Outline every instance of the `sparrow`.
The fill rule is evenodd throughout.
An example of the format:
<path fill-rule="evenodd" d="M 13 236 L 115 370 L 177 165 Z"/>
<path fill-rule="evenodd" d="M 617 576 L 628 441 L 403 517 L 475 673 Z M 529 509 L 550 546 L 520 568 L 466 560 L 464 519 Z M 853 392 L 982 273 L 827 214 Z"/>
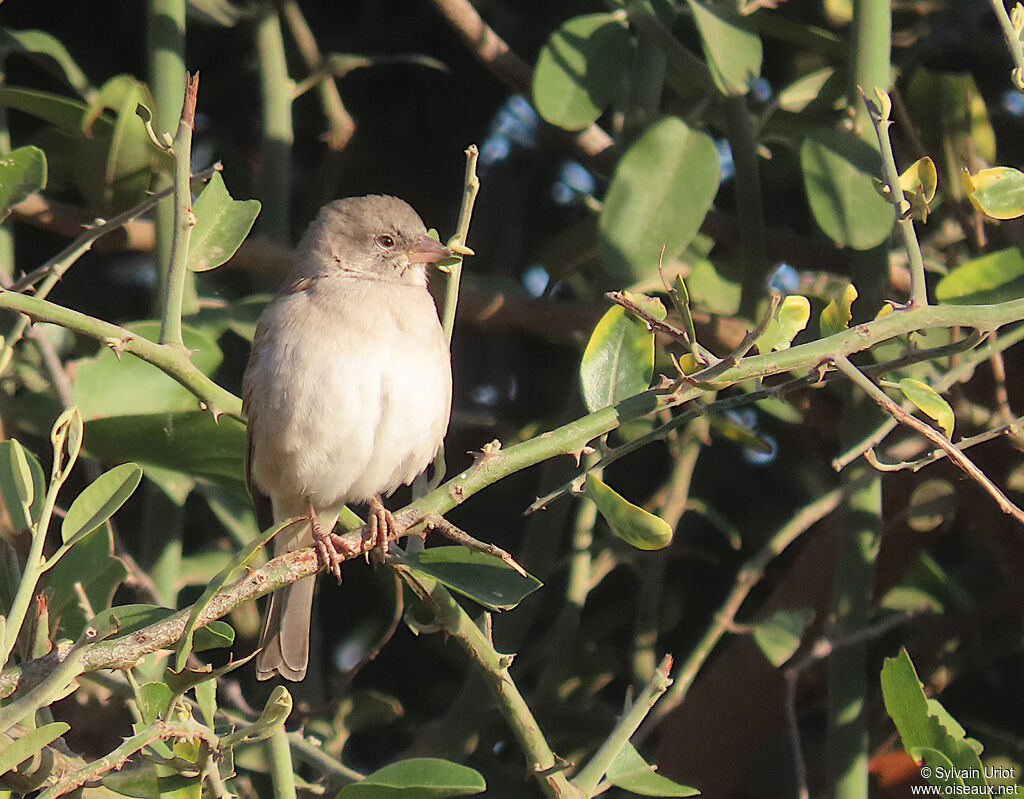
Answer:
<path fill-rule="evenodd" d="M 452 390 L 450 353 L 427 282 L 426 266 L 453 255 L 449 249 L 428 236 L 423 221 L 409 204 L 393 196 L 373 195 L 335 200 L 322 208 L 301 239 L 292 276 L 260 316 L 243 382 L 243 411 L 247 419 L 246 478 L 261 529 L 298 516 L 309 521 L 284 529 L 275 539 L 275 555 L 314 545 L 322 562 L 340 581 L 340 564 L 329 536 L 345 503 L 368 503 L 371 538 L 379 552 L 394 533 L 394 520 L 380 498 L 423 472 L 437 454 L 449 424 Z M 307 672 L 314 577 L 308 577 L 272 593 L 263 621 L 256 667 L 258 679 L 302 680 Z"/>

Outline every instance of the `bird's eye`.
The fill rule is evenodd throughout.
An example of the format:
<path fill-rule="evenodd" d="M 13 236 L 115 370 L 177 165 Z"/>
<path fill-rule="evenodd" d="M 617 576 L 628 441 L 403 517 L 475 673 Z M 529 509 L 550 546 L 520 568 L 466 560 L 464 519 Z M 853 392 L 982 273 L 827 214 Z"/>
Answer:
<path fill-rule="evenodd" d="M 389 249 L 395 247 L 395 240 L 390 234 L 379 234 L 374 238 L 375 243 L 380 247 L 385 249 Z"/>

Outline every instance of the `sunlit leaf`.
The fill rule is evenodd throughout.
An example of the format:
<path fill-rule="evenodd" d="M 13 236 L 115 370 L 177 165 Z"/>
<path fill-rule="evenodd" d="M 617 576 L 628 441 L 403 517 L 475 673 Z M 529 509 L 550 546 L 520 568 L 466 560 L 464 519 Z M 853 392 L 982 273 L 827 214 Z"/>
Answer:
<path fill-rule="evenodd" d="M 599 250 L 604 266 L 620 285 L 628 285 L 656 273 L 661 251 L 664 246 L 666 263 L 675 258 L 693 240 L 717 193 L 719 181 L 719 160 L 713 141 L 706 134 L 690 128 L 679 118 L 667 117 L 651 125 L 620 159 L 605 198 L 599 220 Z"/>
<path fill-rule="evenodd" d="M 1024 297 L 1024 257 L 1018 247 L 1010 247 L 977 257 L 955 267 L 936 284 L 935 295 L 939 303 L 962 304 L 992 304 Z"/>
<path fill-rule="evenodd" d="M 760 353 L 765 353 L 789 348 L 796 335 L 806 327 L 810 317 L 810 303 L 808 299 L 800 295 L 790 295 L 784 298 L 760 336 L 756 339 L 756 345 Z"/>
<path fill-rule="evenodd" d="M 762 45 L 759 36 L 743 26 L 742 18 L 733 12 L 727 12 L 723 5 L 708 4 L 697 0 L 687 0 L 699 33 L 704 54 L 713 80 L 719 91 L 728 96 L 746 95 L 753 79 L 760 76 L 762 56 Z"/>
<path fill-rule="evenodd" d="M 898 382 L 899 390 L 920 410 L 935 421 L 943 431 L 948 439 L 952 437 L 955 421 L 955 416 L 950 404 L 930 386 L 919 380 L 912 378 L 903 378 Z"/>
<path fill-rule="evenodd" d="M 593 474 L 588 474 L 585 482 L 586 494 L 594 503 L 614 534 L 634 547 L 644 550 L 655 550 L 664 548 L 671 543 L 673 535 L 672 527 L 662 519 L 629 502 Z"/>
<path fill-rule="evenodd" d="M 987 216 L 1002 220 L 1014 219 L 1024 215 L 1024 172 L 1008 167 L 995 167 L 981 170 L 972 175 L 966 168 L 961 173 L 961 183 L 973 206 Z"/>
<path fill-rule="evenodd" d="M 612 761 L 605 776 L 608 782 L 633 794 L 646 797 L 687 797 L 699 795 L 700 791 L 694 788 L 680 784 L 656 772 L 653 767 L 640 755 L 632 744 L 627 742 Z"/>
<path fill-rule="evenodd" d="M 621 12 L 587 14 L 571 18 L 556 29 L 541 49 L 532 78 L 532 92 L 537 111 L 547 122 L 571 130 L 583 129 L 594 122 L 620 91 L 629 66 L 631 38 Z"/>
<path fill-rule="evenodd" d="M 187 267 L 194 272 L 208 271 L 221 265 L 231 258 L 249 233 L 261 208 L 259 200 L 234 200 L 228 192 L 220 173 L 216 171 L 193 205 L 196 222 L 192 229 L 189 244 Z"/>
<path fill-rule="evenodd" d="M 852 318 L 851 308 L 858 295 L 856 288 L 848 283 L 844 288 L 840 296 L 832 299 L 822 312 L 819 323 L 821 336 L 826 337 L 847 329 Z"/>
<path fill-rule="evenodd" d="M 108 527 L 102 527 L 92 534 L 81 539 L 44 575 L 44 586 L 51 595 L 49 611 L 52 618 L 60 618 L 62 635 L 73 639 L 78 637 L 93 615 L 110 606 L 116 589 L 129 574 L 123 562 L 114 556 L 112 535 Z"/>
<path fill-rule="evenodd" d="M 926 156 L 917 160 L 900 175 L 899 182 L 905 198 L 910 204 L 913 217 L 925 223 L 930 212 L 930 204 L 934 198 L 936 192 L 938 179 L 935 165 L 930 157 Z"/>
<path fill-rule="evenodd" d="M 484 778 L 476 770 L 448 761 L 435 758 L 411 758 L 384 767 L 370 774 L 358 782 L 349 784 L 336 794 L 337 799 L 442 799 L 482 793 L 487 787 Z"/>
<path fill-rule="evenodd" d="M 592 333 L 581 362 L 580 377 L 583 396 L 588 410 L 596 411 L 647 389 L 652 379 L 654 364 L 654 336 L 645 323 L 628 312 L 621 306 L 615 305 L 606 312 Z"/>
<path fill-rule="evenodd" d="M 9 516 L 12 528 L 17 531 L 28 529 L 38 516 L 40 508 L 36 500 L 41 497 L 46 484 L 40 466 L 38 476 L 30 463 L 34 458 L 15 438 L 4 441 L 0 441 L 0 493 Z M 35 484 L 38 477 L 40 481 L 39 485 Z"/>

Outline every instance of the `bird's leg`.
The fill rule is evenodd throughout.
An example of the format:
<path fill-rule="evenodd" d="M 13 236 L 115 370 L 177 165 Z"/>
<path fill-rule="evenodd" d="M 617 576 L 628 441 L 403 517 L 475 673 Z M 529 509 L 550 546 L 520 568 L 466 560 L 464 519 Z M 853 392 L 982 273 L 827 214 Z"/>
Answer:
<path fill-rule="evenodd" d="M 311 501 L 307 497 L 306 502 L 307 513 L 309 518 L 314 544 L 320 563 L 326 567 L 339 583 L 341 583 L 341 559 L 335 547 L 329 531 L 324 532 Z"/>
<path fill-rule="evenodd" d="M 383 563 L 386 558 L 389 539 L 398 537 L 399 527 L 394 516 L 383 504 L 379 495 L 374 495 L 369 501 L 369 516 L 368 520 L 369 530 L 367 538 L 372 547 L 366 552 L 369 559 L 371 551 L 374 562 Z"/>

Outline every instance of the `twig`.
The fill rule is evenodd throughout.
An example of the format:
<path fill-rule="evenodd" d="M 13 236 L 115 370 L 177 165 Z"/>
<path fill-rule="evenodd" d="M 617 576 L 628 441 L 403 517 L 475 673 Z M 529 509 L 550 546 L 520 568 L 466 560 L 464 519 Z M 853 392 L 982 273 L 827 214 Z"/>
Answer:
<path fill-rule="evenodd" d="M 195 220 L 192 210 L 191 183 L 191 144 L 194 127 L 199 74 L 186 74 L 186 86 L 178 129 L 170 149 L 174 162 L 173 192 L 174 196 L 174 234 L 163 305 L 159 343 L 172 345 L 184 351 L 181 317 L 188 270 L 187 266 L 189 243 Z"/>
<path fill-rule="evenodd" d="M 423 523 L 425 530 L 437 530 L 449 539 L 474 552 L 486 554 L 501 560 L 523 577 L 529 576 L 525 569 L 507 552 L 493 544 L 479 541 L 448 521 L 441 514 L 431 513 L 426 515 L 415 524 Z"/>
<path fill-rule="evenodd" d="M 328 124 L 328 129 L 321 137 L 332 151 L 339 152 L 345 148 L 355 132 L 356 124 L 346 108 L 333 75 L 322 69 L 323 58 L 315 37 L 296 0 L 284 0 L 281 6 L 281 11 L 307 69 L 316 75 L 322 110 Z"/>
<path fill-rule="evenodd" d="M 941 393 L 958 383 L 970 380 L 978 364 L 990 357 L 992 353 L 1004 351 L 1024 339 L 1024 324 L 991 342 L 980 347 L 965 358 L 964 362 L 945 372 L 937 379 L 934 388 Z M 887 416 L 885 420 L 862 440 L 846 450 L 832 461 L 833 470 L 840 471 L 859 457 L 867 450 L 880 444 L 898 424 L 893 417 Z M 903 404 L 904 409 L 910 411 L 913 405 L 908 401 Z M 873 367 L 862 370 L 866 373 L 874 373 Z"/>
<path fill-rule="evenodd" d="M 530 97 L 532 70 L 490 26 L 486 24 L 468 0 L 432 0 L 435 6 L 479 61 L 513 92 Z M 586 155 L 607 160 L 614 143 L 611 137 L 595 123 L 574 136 L 574 143 Z"/>
<path fill-rule="evenodd" d="M 995 499 L 996 503 L 1003 512 L 1014 517 L 1018 522 L 1024 524 L 1024 512 L 1007 498 L 1005 494 L 965 455 L 944 436 L 932 427 L 906 412 L 879 387 L 851 363 L 845 355 L 836 355 L 832 363 L 866 393 L 881 407 L 899 421 L 916 430 L 946 452 L 951 460 Z"/>
<path fill-rule="evenodd" d="M 872 466 L 880 471 L 894 472 L 908 469 L 915 472 L 937 461 L 948 457 L 948 453 L 943 449 L 935 449 L 927 455 L 912 461 L 904 461 L 893 463 L 880 460 L 872 447 L 863 454 Z M 963 438 L 954 445 L 956 449 L 962 451 L 982 443 L 1010 434 L 1015 434 L 1018 428 L 1024 421 L 1024 417 L 1020 417 L 1009 423 L 992 430 L 987 431 L 968 438 Z"/>
<path fill-rule="evenodd" d="M 1012 420 L 1014 416 L 1010 404 L 1006 381 L 1006 368 L 1001 351 L 995 351 L 989 360 L 995 382 L 995 400 L 997 407 L 997 413 L 1006 421 Z M 997 336 L 993 333 L 989 333 L 990 340 L 994 341 Z"/>
<path fill-rule="evenodd" d="M 1011 73 L 1011 79 L 1017 89 L 1024 90 L 1024 48 L 1021 41 L 1021 31 L 1024 26 L 1024 11 L 1020 11 L 1020 3 L 1016 5 L 1013 12 L 1013 19 L 1006 11 L 1004 0 L 989 0 L 998 21 L 1015 67 Z"/>
<path fill-rule="evenodd" d="M 673 662 L 672 655 L 666 655 L 636 700 L 622 716 L 612 731 L 586 764 L 572 780 L 572 784 L 579 789 L 582 795 L 588 797 L 593 796 L 596 788 L 615 758 L 627 744 L 656 703 L 673 682 L 669 676 Z"/>
<path fill-rule="evenodd" d="M 456 231 L 449 242 L 458 259 L 454 264 L 444 267 L 447 274 L 446 289 L 442 325 L 450 347 L 457 307 L 464 256 L 473 254 L 466 245 L 469 228 L 477 195 L 481 186 L 476 170 L 479 154 L 476 144 L 472 144 L 465 150 L 466 162 L 462 202 Z"/>
<path fill-rule="evenodd" d="M 884 104 L 884 109 L 869 99 L 862 88 L 857 87 L 875 129 L 880 147 L 883 180 L 888 190 L 888 199 L 895 207 L 896 222 L 900 229 L 909 258 L 911 277 L 910 306 L 920 307 L 928 304 L 926 283 L 923 258 L 914 226 L 910 204 L 906 200 L 900 182 L 900 175 L 894 159 L 888 128 L 893 124 L 890 118 L 891 101 L 882 89 L 875 90 L 880 102 Z"/>

